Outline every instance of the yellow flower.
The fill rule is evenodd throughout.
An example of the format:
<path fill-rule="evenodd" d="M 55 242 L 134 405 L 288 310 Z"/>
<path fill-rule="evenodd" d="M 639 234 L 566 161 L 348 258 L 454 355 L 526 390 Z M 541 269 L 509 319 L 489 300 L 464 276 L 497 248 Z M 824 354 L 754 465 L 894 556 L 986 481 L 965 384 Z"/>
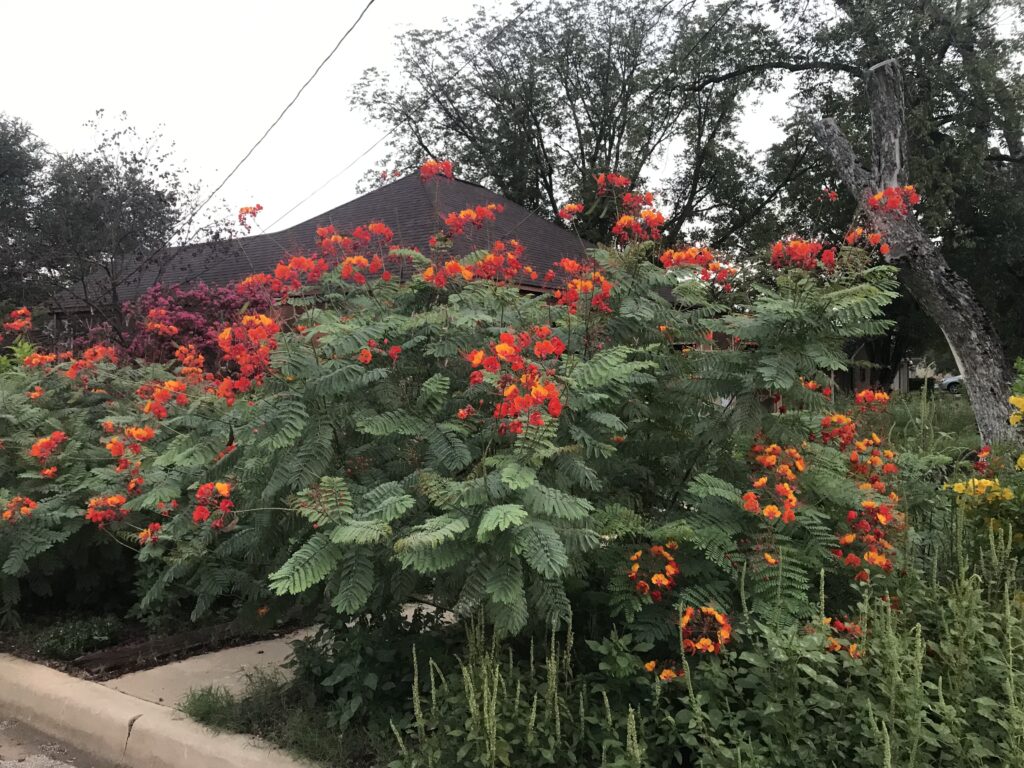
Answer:
<path fill-rule="evenodd" d="M 1024 395 L 1014 395 L 1009 398 L 1009 403 L 1020 411 L 1024 411 Z"/>
<path fill-rule="evenodd" d="M 1024 415 L 1020 412 L 1016 412 L 1010 415 L 1009 420 L 1010 425 L 1014 426 L 1018 426 L 1024 419 Z"/>
<path fill-rule="evenodd" d="M 952 487 L 953 491 L 958 494 L 962 494 L 965 493 L 966 487 L 963 482 L 956 482 Z"/>
<path fill-rule="evenodd" d="M 1024 472 L 1024 452 L 1018 458 L 1016 462 L 1016 467 Z"/>

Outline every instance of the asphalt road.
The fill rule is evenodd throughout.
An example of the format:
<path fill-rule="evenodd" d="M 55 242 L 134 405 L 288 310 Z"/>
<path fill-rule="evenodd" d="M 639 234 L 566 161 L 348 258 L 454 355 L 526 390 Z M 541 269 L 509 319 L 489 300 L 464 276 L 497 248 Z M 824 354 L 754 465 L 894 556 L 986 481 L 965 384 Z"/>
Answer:
<path fill-rule="evenodd" d="M 117 768 L 113 764 L 96 760 L 77 750 L 0 713 L 0 768 Z"/>

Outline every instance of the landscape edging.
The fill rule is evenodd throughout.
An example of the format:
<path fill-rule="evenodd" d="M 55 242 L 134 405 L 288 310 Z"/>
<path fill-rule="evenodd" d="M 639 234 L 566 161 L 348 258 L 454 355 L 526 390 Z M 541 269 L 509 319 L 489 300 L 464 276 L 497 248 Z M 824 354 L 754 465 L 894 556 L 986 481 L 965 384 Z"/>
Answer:
<path fill-rule="evenodd" d="M 190 720 L 180 712 L 7 654 L 0 654 L 0 709 L 24 723 L 106 761 L 132 768 L 310 768 L 310 764 L 301 762 L 283 752 L 252 737 L 214 732 Z"/>

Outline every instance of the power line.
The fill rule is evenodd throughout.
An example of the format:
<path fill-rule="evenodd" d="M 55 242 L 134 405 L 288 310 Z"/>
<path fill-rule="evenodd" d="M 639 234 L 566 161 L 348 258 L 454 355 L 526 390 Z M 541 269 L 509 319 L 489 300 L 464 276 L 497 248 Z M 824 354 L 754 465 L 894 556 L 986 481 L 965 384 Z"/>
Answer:
<path fill-rule="evenodd" d="M 189 224 L 224 186 L 262 143 L 281 120 L 323 68 L 339 49 L 351 33 L 359 24 L 369 9 L 376 0 L 369 0 L 365 6 L 352 24 L 340 38 L 332 49 L 298 90 L 274 121 L 270 125 L 262 135 L 227 175 L 208 196 L 192 213 L 188 219 Z"/>
<path fill-rule="evenodd" d="M 265 228 L 259 227 L 265 233 L 279 222 L 322 190 L 351 168 L 380 144 L 396 132 L 399 126 L 393 126 L 349 163 L 281 215 Z M 502 34 L 526 13 L 534 7 L 534 1 L 526 4 L 512 17 L 501 26 L 483 45 L 479 53 L 469 58 L 441 84 L 441 88 L 453 81 L 458 76 L 469 66 L 475 62 L 484 49 L 488 47 Z M 429 94 L 425 94 L 420 106 L 424 105 L 429 98 Z"/>

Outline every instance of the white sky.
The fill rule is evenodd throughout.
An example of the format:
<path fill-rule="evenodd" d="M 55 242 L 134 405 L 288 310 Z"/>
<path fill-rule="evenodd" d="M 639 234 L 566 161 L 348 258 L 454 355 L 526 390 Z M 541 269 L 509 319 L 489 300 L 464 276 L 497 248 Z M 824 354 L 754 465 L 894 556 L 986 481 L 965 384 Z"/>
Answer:
<path fill-rule="evenodd" d="M 120 0 L 0 0 L 0 110 L 29 122 L 38 137 L 58 151 L 83 150 L 95 145 L 95 135 L 81 125 L 103 107 L 111 118 L 123 110 L 142 136 L 161 128 L 166 139 L 175 143 L 175 158 L 211 191 L 266 129 L 365 6 L 366 0 L 293 0 L 289 3 L 180 0 L 170 4 Z M 395 36 L 410 28 L 440 27 L 447 16 L 454 22 L 469 15 L 478 0 L 377 0 L 359 25 L 271 134 L 218 195 L 233 209 L 259 202 L 265 207 L 259 219 L 264 228 L 343 168 L 380 137 L 383 131 L 348 102 L 352 87 L 366 67 L 389 68 Z M 383 145 L 277 224 L 276 231 L 354 198 L 356 182 L 382 153 Z M 785 101 L 779 96 L 757 115 L 749 115 L 742 131 L 753 149 L 763 149 L 782 134 L 767 118 Z M 494 0 L 487 7 L 499 11 L 503 0 Z"/>

